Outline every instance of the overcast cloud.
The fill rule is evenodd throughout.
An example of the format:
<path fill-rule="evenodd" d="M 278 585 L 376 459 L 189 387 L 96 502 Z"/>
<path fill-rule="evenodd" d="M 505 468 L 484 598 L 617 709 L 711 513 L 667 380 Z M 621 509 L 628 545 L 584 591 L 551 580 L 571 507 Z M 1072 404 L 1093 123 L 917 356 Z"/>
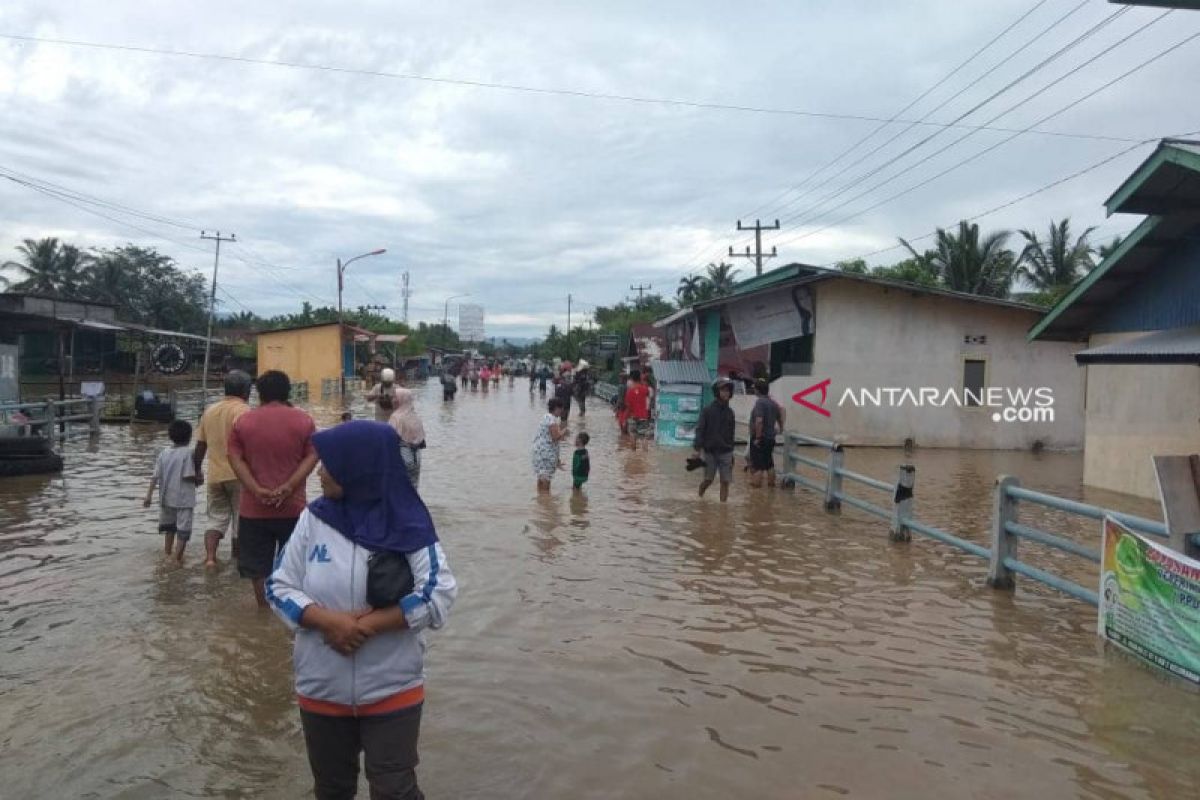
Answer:
<path fill-rule="evenodd" d="M 399 318 L 401 271 L 412 272 L 411 320 L 440 320 L 447 296 L 467 292 L 486 307 L 488 335 L 535 335 L 565 319 L 568 292 L 580 311 L 621 300 L 637 282 L 671 294 L 682 275 L 745 243 L 732 228 L 740 214 L 788 217 L 936 129 L 920 126 L 836 181 L 788 209 L 769 202 L 875 127 L 872 122 L 632 103 L 0 39 L 0 166 L 197 227 L 189 230 L 116 214 L 147 233 L 84 212 L 7 181 L 0 181 L 0 253 L 7 259 L 20 239 L 53 235 L 87 247 L 133 242 L 158 247 L 188 267 L 211 270 L 211 243 L 198 240 L 198 227 L 236 232 L 241 243 L 222 251 L 222 308 L 271 314 L 336 300 L 335 259 L 386 246 L 388 253 L 351 266 L 346 304 L 381 303 Z M 881 117 L 895 114 L 1035 4 L 1032 0 L 960 0 L 773 2 L 414 3 L 410 2 L 164 3 L 7 1 L 0 8 L 0 33 L 181 50 L 549 88 Z M 801 229 L 785 223 L 778 260 L 822 264 L 884 248 L 1007 201 L 1127 148 L 1127 142 L 1027 134 L 910 194 L 802 240 L 795 238 L 916 184 L 1009 135 L 985 130 L 874 192 Z M 1197 39 L 1048 123 L 1045 130 L 1134 139 L 1200 130 L 1200 44 Z M 1104 219 L 1102 201 L 1153 146 L 1145 145 L 1084 176 L 984 219 L 983 227 L 1043 227 L 1051 217 L 1070 216 L 1078 227 L 1095 224 L 1103 238 L 1132 228 L 1137 219 Z M 993 125 L 1019 130 L 1200 29 L 1200 12 L 1178 11 Z M 932 117 L 951 120 L 1122 6 L 1092 0 L 1028 49 Z M 1163 12 L 1137 7 L 967 119 L 979 125 Z M 1078 0 L 1047 0 L 1021 24 L 904 116 L 917 118 L 1078 5 Z M 966 132 L 954 129 L 829 205 L 841 202 Z M 863 153 L 902 127 L 893 125 L 856 153 Z M 893 250 L 871 259 L 885 264 L 901 255 Z"/>

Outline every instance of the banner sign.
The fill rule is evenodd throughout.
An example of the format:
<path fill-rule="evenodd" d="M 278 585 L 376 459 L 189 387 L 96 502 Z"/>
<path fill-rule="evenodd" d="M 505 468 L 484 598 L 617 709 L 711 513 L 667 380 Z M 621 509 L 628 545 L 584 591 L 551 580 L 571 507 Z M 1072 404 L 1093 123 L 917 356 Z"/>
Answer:
<path fill-rule="evenodd" d="M 484 315 L 484 306 L 473 304 L 460 304 L 458 311 L 459 322 L 458 331 L 461 340 L 469 342 L 482 342 L 485 338 Z"/>
<path fill-rule="evenodd" d="M 1135 533 L 1111 517 L 1104 519 L 1098 630 L 1099 635 L 1153 665 L 1200 686 L 1200 561 L 1188 558 Z"/>
<path fill-rule="evenodd" d="M 812 293 L 807 286 L 796 286 L 789 289 L 772 292 L 733 303 L 728 307 L 728 318 L 738 346 L 742 350 L 771 343 L 813 334 L 815 330 Z"/>

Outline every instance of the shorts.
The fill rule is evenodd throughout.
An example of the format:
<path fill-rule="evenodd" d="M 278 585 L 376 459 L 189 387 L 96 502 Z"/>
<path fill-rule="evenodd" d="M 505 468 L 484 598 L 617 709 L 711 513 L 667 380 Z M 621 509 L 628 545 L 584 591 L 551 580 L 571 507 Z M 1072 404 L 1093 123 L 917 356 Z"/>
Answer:
<path fill-rule="evenodd" d="M 244 578 L 265 579 L 270 575 L 274 568 L 276 557 L 284 548 L 299 518 L 241 518 L 240 522 L 238 566 L 239 575 Z"/>
<path fill-rule="evenodd" d="M 238 515 L 237 510 L 240 499 L 240 483 L 235 479 L 208 484 L 206 518 L 208 531 L 217 532 L 222 539 L 227 529 L 231 533 L 233 540 L 238 538 Z"/>
<path fill-rule="evenodd" d="M 632 426 L 632 431 L 634 435 L 640 438 L 652 438 L 654 433 L 654 425 L 652 419 L 643 419 L 631 418 Z"/>
<path fill-rule="evenodd" d="M 719 473 L 721 483 L 732 483 L 733 477 L 733 452 L 715 453 L 704 451 L 703 456 L 705 468 L 705 481 L 711 481 Z"/>
<path fill-rule="evenodd" d="M 773 451 L 775 447 L 775 441 L 765 440 L 759 444 L 751 443 L 749 447 L 748 458 L 750 469 L 754 471 L 775 471 L 775 466 L 773 456 Z"/>
<path fill-rule="evenodd" d="M 180 541 L 186 541 L 191 537 L 194 509 L 190 507 L 178 507 L 160 506 L 160 512 L 158 529 L 160 533 L 175 535 Z"/>

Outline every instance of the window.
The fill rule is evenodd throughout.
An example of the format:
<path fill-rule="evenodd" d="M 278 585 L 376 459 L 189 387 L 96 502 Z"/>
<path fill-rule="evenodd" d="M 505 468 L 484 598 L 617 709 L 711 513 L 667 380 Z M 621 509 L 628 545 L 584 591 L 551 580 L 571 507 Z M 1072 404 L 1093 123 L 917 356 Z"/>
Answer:
<path fill-rule="evenodd" d="M 986 360 L 968 358 L 963 361 L 963 377 L 964 405 L 968 407 L 979 407 L 983 405 L 983 399 L 986 375 Z"/>

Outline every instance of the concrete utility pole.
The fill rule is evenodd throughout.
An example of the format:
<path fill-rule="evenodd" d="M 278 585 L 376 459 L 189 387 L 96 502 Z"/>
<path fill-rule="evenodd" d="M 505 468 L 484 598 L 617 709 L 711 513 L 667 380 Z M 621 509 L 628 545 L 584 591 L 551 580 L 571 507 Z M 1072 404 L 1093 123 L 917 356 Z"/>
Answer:
<path fill-rule="evenodd" d="M 630 291 L 638 291 L 638 303 L 640 304 L 643 298 L 644 292 L 652 288 L 651 284 L 643 285 L 630 285 Z"/>
<path fill-rule="evenodd" d="M 210 293 L 210 301 L 202 378 L 201 415 L 205 407 L 206 400 L 207 380 L 210 362 L 213 326 L 214 324 L 216 295 L 220 247 L 221 241 L 236 242 L 236 233 L 225 237 L 217 230 L 213 235 L 209 235 L 206 231 L 202 231 L 200 238 L 204 240 L 215 240 L 215 254 L 213 275 Z"/>
<path fill-rule="evenodd" d="M 741 220 L 737 220 L 737 231 L 755 231 L 755 249 L 752 254 L 748 245 L 744 253 L 734 253 L 731 245 L 729 249 L 729 257 L 735 257 L 754 258 L 756 265 L 756 275 L 762 275 L 763 260 L 767 258 L 773 258 L 777 256 L 776 248 L 772 247 L 771 253 L 763 253 L 762 248 L 762 239 L 761 234 L 764 230 L 769 231 L 780 230 L 780 223 L 777 218 L 772 226 L 763 226 L 760 220 L 755 220 L 754 226 L 743 226 Z"/>
<path fill-rule="evenodd" d="M 569 337 L 571 329 L 571 316 L 572 300 L 572 296 L 569 292 L 567 299 L 567 327 L 568 345 L 569 343 Z"/>
<path fill-rule="evenodd" d="M 403 286 L 402 293 L 403 303 L 402 322 L 407 325 L 408 321 L 408 317 L 409 299 L 411 295 L 410 288 L 410 273 L 406 270 L 403 274 Z"/>

